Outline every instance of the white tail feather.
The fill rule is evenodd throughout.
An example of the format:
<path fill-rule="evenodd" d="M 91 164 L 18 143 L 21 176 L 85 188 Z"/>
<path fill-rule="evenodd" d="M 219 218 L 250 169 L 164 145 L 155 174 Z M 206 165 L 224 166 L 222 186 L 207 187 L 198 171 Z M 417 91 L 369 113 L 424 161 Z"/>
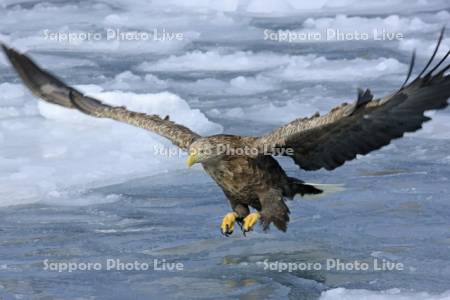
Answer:
<path fill-rule="evenodd" d="M 322 190 L 323 192 L 319 194 L 306 194 L 300 198 L 304 200 L 317 200 L 323 197 L 331 194 L 340 192 L 345 191 L 345 185 L 343 184 L 323 184 L 306 182 L 303 184 L 310 185 Z M 299 196 L 298 194 L 296 197 Z"/>

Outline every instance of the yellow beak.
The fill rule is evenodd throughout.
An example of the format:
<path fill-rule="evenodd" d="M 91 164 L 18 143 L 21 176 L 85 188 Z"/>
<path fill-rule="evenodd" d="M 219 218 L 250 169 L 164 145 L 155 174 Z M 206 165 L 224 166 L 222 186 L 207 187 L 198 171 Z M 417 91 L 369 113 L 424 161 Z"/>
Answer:
<path fill-rule="evenodd" d="M 197 154 L 193 153 L 191 155 L 190 153 L 187 160 L 187 164 L 189 168 L 196 163 L 197 163 Z"/>

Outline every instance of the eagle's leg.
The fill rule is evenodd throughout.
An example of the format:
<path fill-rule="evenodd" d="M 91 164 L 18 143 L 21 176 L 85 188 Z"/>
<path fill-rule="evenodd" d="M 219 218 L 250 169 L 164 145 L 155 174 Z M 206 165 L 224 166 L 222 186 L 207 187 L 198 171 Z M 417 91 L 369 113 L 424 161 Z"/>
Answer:
<path fill-rule="evenodd" d="M 257 222 L 260 218 L 261 216 L 259 212 L 253 212 L 244 218 L 243 223 L 242 229 L 245 236 L 245 233 L 250 231 L 254 228 L 253 227 Z"/>
<path fill-rule="evenodd" d="M 232 205 L 233 209 L 233 212 L 227 213 L 224 217 L 221 226 L 221 233 L 225 235 L 226 236 L 228 236 L 233 233 L 235 224 L 237 221 L 240 226 L 241 224 L 243 219 L 249 214 L 249 207 L 241 204 L 234 204 L 236 205 Z"/>
<path fill-rule="evenodd" d="M 233 233 L 236 220 L 238 216 L 239 215 L 235 212 L 229 212 L 231 213 L 227 213 L 224 217 L 221 226 L 221 233 L 226 236 L 227 236 Z"/>
<path fill-rule="evenodd" d="M 279 230 L 286 232 L 287 228 L 287 225 L 289 221 L 289 215 L 290 211 L 285 202 L 283 196 L 282 191 L 278 189 L 270 188 L 269 190 L 258 194 L 261 205 L 260 218 L 262 222 L 263 230 L 267 230 L 272 222 Z"/>

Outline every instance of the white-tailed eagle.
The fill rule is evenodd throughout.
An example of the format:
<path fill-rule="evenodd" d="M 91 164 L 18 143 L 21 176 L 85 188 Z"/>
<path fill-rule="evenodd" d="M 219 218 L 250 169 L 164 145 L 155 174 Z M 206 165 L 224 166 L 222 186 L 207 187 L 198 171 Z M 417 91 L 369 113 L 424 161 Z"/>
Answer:
<path fill-rule="evenodd" d="M 434 52 L 425 67 L 414 80 L 409 81 L 414 65 L 415 54 L 413 55 L 406 80 L 400 88 L 384 98 L 374 98 L 369 89 L 359 91 L 357 99 L 351 104 L 343 104 L 322 116 L 317 114 L 311 117 L 297 119 L 271 132 L 261 136 L 218 135 L 203 137 L 184 126 L 172 122 L 169 118 L 130 111 L 123 107 L 113 107 L 86 95 L 71 87 L 38 66 L 28 57 L 3 44 L 3 50 L 26 86 L 38 97 L 48 102 L 78 110 L 93 117 L 108 118 L 134 125 L 163 136 L 188 153 L 188 166 L 201 162 L 204 169 L 223 190 L 231 205 L 232 211 L 224 216 L 221 226 L 222 233 L 228 235 L 232 233 L 236 223 L 240 224 L 244 232 L 250 231 L 259 219 L 266 230 L 272 222 L 279 230 L 286 231 L 289 218 L 289 210 L 284 199 L 292 199 L 295 195 L 315 194 L 323 192 L 320 188 L 305 183 L 298 179 L 287 176 L 273 155 L 289 155 L 299 167 L 305 170 L 334 169 L 355 158 L 358 154 L 363 155 L 387 145 L 394 139 L 402 137 L 406 132 L 413 132 L 421 128 L 423 123 L 431 119 L 423 114 L 426 110 L 445 109 L 450 93 L 450 75 L 445 74 L 450 67 L 446 61 L 450 51 L 437 63 L 433 63 L 443 36 L 443 30 Z M 250 208 L 257 210 L 250 214 Z"/>

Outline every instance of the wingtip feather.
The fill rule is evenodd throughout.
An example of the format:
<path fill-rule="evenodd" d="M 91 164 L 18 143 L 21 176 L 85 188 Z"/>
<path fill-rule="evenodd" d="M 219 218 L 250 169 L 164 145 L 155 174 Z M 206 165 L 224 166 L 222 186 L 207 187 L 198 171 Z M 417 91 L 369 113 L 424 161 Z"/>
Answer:
<path fill-rule="evenodd" d="M 8 48 L 4 43 L 0 42 L 0 46 L 5 53 L 8 51 Z"/>

